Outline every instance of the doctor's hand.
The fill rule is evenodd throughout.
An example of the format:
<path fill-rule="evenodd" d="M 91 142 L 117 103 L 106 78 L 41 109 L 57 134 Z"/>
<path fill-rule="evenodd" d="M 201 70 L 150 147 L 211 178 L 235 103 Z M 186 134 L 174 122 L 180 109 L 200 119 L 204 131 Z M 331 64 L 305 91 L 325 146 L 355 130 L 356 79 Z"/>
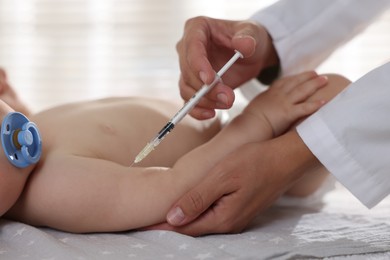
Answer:
<path fill-rule="evenodd" d="M 279 137 L 262 143 L 248 143 L 226 157 L 209 173 L 205 179 L 186 194 L 172 207 L 167 216 L 167 224 L 161 224 L 153 229 L 167 229 L 194 236 L 216 233 L 236 233 L 244 230 L 257 214 L 265 210 L 302 176 L 305 170 L 310 170 L 320 166 L 318 161 L 305 145 L 295 131 L 291 131 Z"/>
<path fill-rule="evenodd" d="M 199 103 L 192 111 L 191 115 L 198 119 L 208 119 L 214 117 L 215 113 L 215 109 L 226 109 L 232 106 L 234 99 L 233 89 L 258 75 L 264 68 L 277 65 L 279 61 L 270 36 L 264 27 L 251 21 L 237 21 L 221 20 L 205 17 L 197 17 L 191 19 L 186 22 L 183 35 L 181 39 L 176 46 L 179 58 L 181 73 L 179 84 L 181 97 L 186 101 L 191 98 L 196 91 L 203 85 L 212 83 L 216 73 L 234 54 L 234 50 L 240 51 L 243 55 L 245 59 L 239 59 L 228 71 L 223 77 L 223 82 L 216 85 Z"/>

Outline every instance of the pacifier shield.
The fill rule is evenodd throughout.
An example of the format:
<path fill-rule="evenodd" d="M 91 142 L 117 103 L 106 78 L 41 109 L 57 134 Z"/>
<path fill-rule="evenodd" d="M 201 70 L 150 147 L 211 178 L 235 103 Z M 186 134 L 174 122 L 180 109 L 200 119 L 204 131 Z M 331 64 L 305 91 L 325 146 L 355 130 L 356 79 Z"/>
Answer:
<path fill-rule="evenodd" d="M 1 140 L 3 149 L 9 161 L 15 166 L 19 168 L 23 168 L 38 162 L 40 158 L 42 150 L 42 143 L 39 131 L 35 123 L 29 121 L 27 117 L 18 112 L 11 112 L 4 117 L 1 127 Z"/>

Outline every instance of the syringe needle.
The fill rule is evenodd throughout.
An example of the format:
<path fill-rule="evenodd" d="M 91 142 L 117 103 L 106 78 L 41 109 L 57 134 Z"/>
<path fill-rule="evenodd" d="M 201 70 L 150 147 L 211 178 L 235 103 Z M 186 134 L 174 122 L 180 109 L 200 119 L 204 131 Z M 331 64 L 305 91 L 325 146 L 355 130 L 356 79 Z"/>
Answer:
<path fill-rule="evenodd" d="M 141 161 L 152 151 L 153 151 L 155 146 L 153 142 L 149 142 L 151 143 L 147 143 L 147 144 L 136 157 L 134 161 L 134 163 L 137 163 Z"/>
<path fill-rule="evenodd" d="M 172 122 L 168 122 L 158 133 L 151 141 L 147 143 L 145 147 L 143 148 L 135 158 L 133 164 L 137 163 L 143 160 L 150 152 L 154 150 L 165 137 L 174 127 L 175 126 Z"/>
<path fill-rule="evenodd" d="M 210 91 L 220 80 L 222 76 L 234 63 L 238 58 L 242 58 L 244 56 L 235 49 L 235 54 L 217 73 L 213 82 L 209 85 L 204 85 L 199 91 L 194 94 L 191 98 L 172 118 L 160 131 L 154 139 L 146 145 L 136 157 L 132 165 L 137 163 L 144 159 L 162 140 L 182 119 L 186 115 L 199 103 L 200 99 Z"/>

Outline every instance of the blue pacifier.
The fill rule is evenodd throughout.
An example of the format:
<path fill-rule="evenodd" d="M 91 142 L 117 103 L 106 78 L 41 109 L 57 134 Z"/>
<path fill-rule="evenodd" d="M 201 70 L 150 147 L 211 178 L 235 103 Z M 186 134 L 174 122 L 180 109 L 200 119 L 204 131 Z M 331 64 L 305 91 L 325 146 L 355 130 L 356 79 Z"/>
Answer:
<path fill-rule="evenodd" d="M 7 114 L 3 120 L 1 127 L 1 140 L 3 149 L 9 161 L 15 166 L 19 168 L 24 168 L 32 164 L 37 163 L 40 158 L 42 150 L 42 141 L 37 127 L 35 123 L 29 121 L 27 117 L 18 112 L 12 112 Z"/>

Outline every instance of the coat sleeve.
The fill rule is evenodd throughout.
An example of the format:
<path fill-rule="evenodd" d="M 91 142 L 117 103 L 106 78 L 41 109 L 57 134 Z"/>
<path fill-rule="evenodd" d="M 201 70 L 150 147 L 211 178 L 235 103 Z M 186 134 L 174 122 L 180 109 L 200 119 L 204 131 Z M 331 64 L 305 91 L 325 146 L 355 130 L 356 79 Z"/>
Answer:
<path fill-rule="evenodd" d="M 377 17 L 390 7 L 390 1 L 386 0 L 366 1 L 368 0 L 336 0 L 332 1 L 324 0 L 318 0 L 314 1 L 310 0 L 282 0 L 256 13 L 250 18 L 266 27 L 272 38 L 281 62 L 281 69 L 282 75 L 296 74 L 305 70 L 309 70 L 314 69 L 327 58 L 330 56 L 333 51 L 345 43 L 364 30 Z"/>
<path fill-rule="evenodd" d="M 364 76 L 350 86 L 333 100 L 298 126 L 297 130 L 302 139 L 312 152 L 329 171 L 366 206 L 370 208 L 374 206 L 390 193 L 390 121 L 388 115 L 390 108 L 390 62 Z M 376 18 L 389 8 L 390 1 L 386 0 L 369 1 L 363 0 L 337 0 L 333 1 L 321 0 L 314 1 L 308 0 L 281 0 L 275 4 L 254 14 L 252 19 L 265 26 L 272 37 L 281 62 L 282 75 L 294 74 L 306 70 L 315 68 L 322 62 L 336 49 L 362 31 Z M 257 94 L 258 90 L 248 88 L 245 94 L 249 98 Z"/>
<path fill-rule="evenodd" d="M 370 209 L 390 194 L 390 122 L 389 118 L 390 104 L 390 62 L 372 71 L 348 87 L 325 106 L 300 124 L 297 128 L 298 133 L 309 148 L 324 166 L 353 194 L 365 205 Z"/>

